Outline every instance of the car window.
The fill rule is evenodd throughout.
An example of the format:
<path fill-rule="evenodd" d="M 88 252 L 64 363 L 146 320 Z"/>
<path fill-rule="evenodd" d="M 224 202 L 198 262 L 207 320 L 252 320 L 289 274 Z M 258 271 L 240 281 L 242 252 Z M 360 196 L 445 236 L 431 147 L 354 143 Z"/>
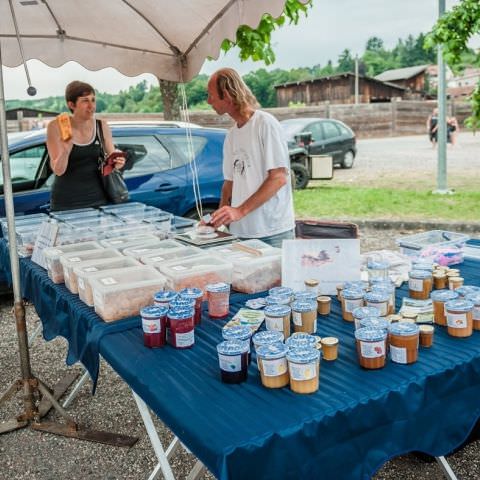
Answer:
<path fill-rule="evenodd" d="M 203 150 L 207 142 L 207 137 L 191 135 L 191 152 L 190 149 L 190 143 L 188 138 L 184 135 L 158 135 L 159 140 L 164 143 L 171 153 L 173 168 L 179 167 L 186 164 L 191 161 L 192 153 L 194 158 L 197 158 Z"/>
<path fill-rule="evenodd" d="M 340 130 L 341 134 L 345 136 L 351 136 L 351 134 L 349 130 L 343 125 L 339 124 L 337 124 L 337 126 Z"/>
<path fill-rule="evenodd" d="M 10 169 L 12 184 L 33 181 L 35 180 L 46 149 L 45 145 L 41 145 L 28 148 L 14 153 L 10 153 Z M 3 171 L 0 171 L 0 183 L 3 187 Z"/>
<path fill-rule="evenodd" d="M 329 139 L 340 136 L 340 131 L 336 124 L 335 123 L 326 121 L 328 122 L 323 122 L 323 129 L 325 137 L 325 139 Z"/>
<path fill-rule="evenodd" d="M 310 124 L 306 127 L 305 131 L 310 131 L 312 134 L 312 140 L 315 141 L 319 141 L 323 139 L 323 134 L 320 122 L 315 122 Z"/>

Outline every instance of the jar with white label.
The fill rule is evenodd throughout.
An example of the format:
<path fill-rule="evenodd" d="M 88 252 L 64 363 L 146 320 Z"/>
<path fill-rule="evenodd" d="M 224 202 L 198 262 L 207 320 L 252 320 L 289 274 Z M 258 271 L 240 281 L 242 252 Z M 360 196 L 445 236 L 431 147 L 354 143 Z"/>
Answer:
<path fill-rule="evenodd" d="M 311 333 L 315 333 L 317 328 L 317 309 L 316 300 L 314 301 L 295 301 L 291 304 L 293 324 L 294 324 L 294 331 L 297 332 Z"/>
<path fill-rule="evenodd" d="M 431 294 L 431 298 L 433 306 L 434 320 L 435 324 L 443 326 L 447 326 L 447 321 L 445 311 L 445 302 L 452 300 L 457 299 L 459 296 L 457 292 L 450 290 L 444 289 L 442 290 L 434 290 Z"/>
<path fill-rule="evenodd" d="M 425 300 L 429 298 L 430 293 L 432 289 L 433 279 L 431 271 L 423 270 L 411 270 L 409 273 L 409 280 L 408 284 L 409 288 L 409 296 L 414 299 Z"/>
<path fill-rule="evenodd" d="M 288 366 L 286 356 L 289 349 L 286 345 L 280 342 L 262 346 L 257 349 L 257 361 L 262 383 L 266 388 L 281 388 L 289 384 L 289 379 Z"/>
<path fill-rule="evenodd" d="M 239 340 L 248 342 L 249 347 L 248 352 L 248 363 L 250 366 L 251 360 L 251 353 L 250 348 L 252 333 L 253 333 L 251 329 L 248 325 L 234 325 L 229 327 L 225 326 L 222 330 L 222 336 L 224 340 Z"/>
<path fill-rule="evenodd" d="M 166 333 L 167 313 L 168 309 L 163 306 L 148 305 L 150 306 L 145 307 L 140 310 L 140 315 L 142 319 L 142 326 L 144 342 L 145 347 L 156 348 L 164 346 L 166 342 Z"/>
<path fill-rule="evenodd" d="M 342 303 L 341 301 L 342 309 L 342 316 L 344 320 L 352 322 L 354 321 L 353 315 L 352 313 L 354 309 L 364 306 L 364 297 L 365 291 L 357 288 L 353 289 L 344 289 L 342 292 Z"/>
<path fill-rule="evenodd" d="M 255 348 L 255 352 L 260 346 L 284 341 L 284 337 L 283 333 L 278 331 L 273 330 L 271 331 L 262 331 L 257 333 L 253 335 L 252 340 Z"/>
<path fill-rule="evenodd" d="M 364 300 L 367 307 L 377 307 L 380 311 L 380 316 L 384 317 L 389 313 L 389 309 L 390 293 L 384 289 L 379 291 L 375 291 L 367 292 L 364 296 Z"/>
<path fill-rule="evenodd" d="M 288 350 L 287 357 L 290 380 L 290 387 L 293 392 L 304 394 L 313 393 L 317 391 L 319 386 L 320 352 L 314 348 L 304 348 L 300 349 Z"/>
<path fill-rule="evenodd" d="M 287 305 L 267 305 L 264 310 L 265 316 L 265 325 L 267 330 L 274 330 L 282 332 L 284 336 L 284 338 L 288 338 L 290 335 L 290 328 L 291 308 Z"/>
<path fill-rule="evenodd" d="M 356 307 L 352 312 L 355 324 L 355 328 L 361 328 L 360 321 L 365 318 L 370 317 L 380 317 L 380 310 L 376 307 Z"/>
<path fill-rule="evenodd" d="M 174 291 L 166 290 L 168 291 L 160 291 L 154 294 L 153 298 L 154 302 L 155 305 L 160 306 L 164 306 L 168 307 L 170 306 L 170 302 L 178 296 L 178 293 Z"/>
<path fill-rule="evenodd" d="M 418 357 L 419 333 L 419 328 L 415 323 L 397 322 L 389 325 L 389 348 L 391 360 L 396 363 L 405 364 L 410 364 L 416 362 Z"/>
<path fill-rule="evenodd" d="M 168 323 L 167 330 L 167 340 L 174 348 L 183 349 L 191 348 L 194 344 L 194 308 L 178 308 L 176 309 L 169 309 L 167 316 Z"/>
<path fill-rule="evenodd" d="M 217 350 L 222 382 L 230 384 L 237 384 L 246 381 L 248 376 L 248 354 L 249 342 L 238 340 L 226 340 L 217 345 Z"/>
<path fill-rule="evenodd" d="M 195 326 L 201 324 L 201 313 L 203 296 L 203 292 L 200 288 L 193 287 L 189 288 L 185 288 L 179 291 L 179 297 L 195 300 L 195 304 L 194 309 L 195 307 L 194 324 Z"/>
<path fill-rule="evenodd" d="M 472 335 L 473 331 L 473 312 L 474 304 L 472 301 L 464 299 L 456 299 L 445 302 L 445 311 L 447 319 L 447 331 L 449 335 L 457 337 L 467 337 Z"/>
<path fill-rule="evenodd" d="M 208 313 L 211 318 L 219 319 L 228 316 L 229 312 L 230 286 L 229 284 L 222 282 L 218 282 L 220 283 L 208 284 L 206 285 L 205 289 L 207 293 L 208 307 Z"/>
<path fill-rule="evenodd" d="M 371 286 L 371 292 L 386 292 L 389 294 L 388 309 L 388 314 L 393 314 L 395 311 L 395 296 L 396 288 L 394 283 L 389 280 L 385 280 L 381 281 L 375 281 Z"/>
<path fill-rule="evenodd" d="M 464 278 L 459 276 L 449 276 L 448 279 L 448 288 L 451 290 L 455 290 L 464 285 Z"/>
<path fill-rule="evenodd" d="M 480 330 L 480 292 L 474 292 L 476 293 L 471 293 L 467 294 L 466 299 L 470 301 L 474 304 L 472 312 L 473 325 L 473 329 L 476 330 Z"/>
<path fill-rule="evenodd" d="M 379 369 L 385 366 L 387 347 L 387 333 L 386 329 L 381 329 L 364 327 L 357 329 L 355 332 L 356 346 L 360 366 L 366 369 Z"/>

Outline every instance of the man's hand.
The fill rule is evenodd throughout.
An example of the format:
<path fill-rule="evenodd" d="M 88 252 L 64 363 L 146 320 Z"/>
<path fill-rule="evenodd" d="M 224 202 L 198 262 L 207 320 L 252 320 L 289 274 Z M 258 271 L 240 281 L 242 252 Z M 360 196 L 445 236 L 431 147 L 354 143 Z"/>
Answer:
<path fill-rule="evenodd" d="M 211 224 L 216 228 L 217 228 L 223 225 L 227 226 L 231 223 L 239 220 L 244 217 L 244 215 L 239 208 L 228 206 L 224 206 L 212 213 L 211 218 Z"/>

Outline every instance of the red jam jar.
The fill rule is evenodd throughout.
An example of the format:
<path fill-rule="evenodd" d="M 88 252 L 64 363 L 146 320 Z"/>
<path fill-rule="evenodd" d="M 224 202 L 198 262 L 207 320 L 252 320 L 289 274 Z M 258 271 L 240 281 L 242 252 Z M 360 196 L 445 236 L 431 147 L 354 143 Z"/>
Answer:
<path fill-rule="evenodd" d="M 168 309 L 166 307 L 151 305 L 141 309 L 140 314 L 142 318 L 142 325 L 144 341 L 144 346 L 151 348 L 156 348 L 164 346 L 166 342 L 166 318 Z"/>
<path fill-rule="evenodd" d="M 168 323 L 167 340 L 174 348 L 183 349 L 191 348 L 194 344 L 194 325 L 193 320 L 194 312 L 194 308 L 176 308 L 174 309 L 170 309 L 167 314 Z"/>
<path fill-rule="evenodd" d="M 179 294 L 181 298 L 191 299 L 195 300 L 195 304 L 194 325 L 199 325 L 201 322 L 201 312 L 203 295 L 203 291 L 199 288 L 194 287 L 192 288 L 185 288 L 180 290 Z"/>
<path fill-rule="evenodd" d="M 206 285 L 207 296 L 208 304 L 208 313 L 211 318 L 223 318 L 229 315 L 229 307 L 230 285 L 226 283 L 220 282 L 219 283 L 211 284 Z"/>
<path fill-rule="evenodd" d="M 226 340 L 217 345 L 217 350 L 222 382 L 230 384 L 237 384 L 246 381 L 248 376 L 248 359 L 249 341 L 235 340 Z"/>

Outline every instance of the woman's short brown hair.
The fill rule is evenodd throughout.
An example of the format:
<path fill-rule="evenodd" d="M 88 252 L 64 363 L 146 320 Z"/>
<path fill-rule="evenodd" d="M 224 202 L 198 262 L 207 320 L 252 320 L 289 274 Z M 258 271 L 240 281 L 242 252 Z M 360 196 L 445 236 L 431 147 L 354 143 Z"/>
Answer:
<path fill-rule="evenodd" d="M 86 96 L 91 94 L 95 94 L 94 88 L 89 84 L 84 82 L 78 81 L 73 81 L 66 86 L 65 95 L 66 103 L 71 102 L 75 104 L 79 97 Z"/>

